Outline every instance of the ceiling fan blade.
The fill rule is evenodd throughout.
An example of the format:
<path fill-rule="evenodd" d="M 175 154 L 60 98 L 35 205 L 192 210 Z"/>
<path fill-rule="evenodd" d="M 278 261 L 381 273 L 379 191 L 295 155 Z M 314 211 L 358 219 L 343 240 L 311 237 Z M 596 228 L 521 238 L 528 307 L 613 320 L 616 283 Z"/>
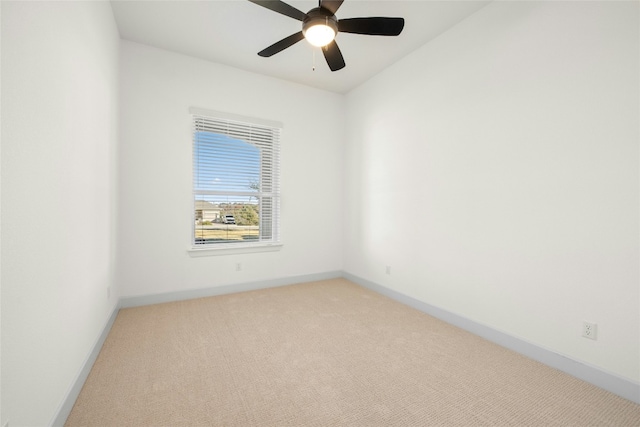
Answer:
<path fill-rule="evenodd" d="M 306 13 L 303 12 L 288 4 L 278 0 L 248 0 L 251 2 L 276 12 L 290 17 L 298 20 L 303 21 L 306 17 Z"/>
<path fill-rule="evenodd" d="M 324 8 L 328 10 L 333 14 L 335 15 L 335 14 L 342 4 L 344 0 L 322 0 L 320 3 L 320 7 Z"/>
<path fill-rule="evenodd" d="M 338 21 L 338 28 L 340 32 L 371 35 L 392 36 L 397 36 L 402 32 L 404 25 L 404 18 L 374 17 L 365 17 L 363 18 L 352 18 L 342 19 Z"/>
<path fill-rule="evenodd" d="M 334 39 L 333 41 L 326 46 L 321 49 L 323 53 L 331 71 L 336 71 L 341 69 L 345 67 L 345 62 L 340 50 L 337 45 Z"/>
<path fill-rule="evenodd" d="M 269 57 L 285 49 L 302 40 L 305 37 L 301 31 L 291 35 L 279 41 L 259 52 L 258 55 L 264 57 Z"/>

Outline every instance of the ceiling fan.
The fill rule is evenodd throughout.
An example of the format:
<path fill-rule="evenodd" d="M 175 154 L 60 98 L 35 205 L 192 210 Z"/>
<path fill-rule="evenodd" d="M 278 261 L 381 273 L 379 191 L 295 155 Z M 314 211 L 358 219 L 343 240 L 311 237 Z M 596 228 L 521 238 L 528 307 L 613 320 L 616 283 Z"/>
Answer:
<path fill-rule="evenodd" d="M 288 4 L 278 0 L 248 0 L 253 3 L 289 17 L 302 21 L 302 30 L 279 41 L 259 52 L 258 56 L 269 57 L 285 49 L 306 38 L 312 45 L 321 47 L 322 51 L 331 71 L 336 71 L 345 67 L 345 62 L 341 52 L 334 39 L 337 33 L 340 32 L 369 35 L 390 36 L 397 36 L 402 32 L 404 25 L 404 19 L 392 17 L 369 17 L 337 19 L 335 14 L 345 0 L 319 0 L 319 6 L 305 13 Z"/>

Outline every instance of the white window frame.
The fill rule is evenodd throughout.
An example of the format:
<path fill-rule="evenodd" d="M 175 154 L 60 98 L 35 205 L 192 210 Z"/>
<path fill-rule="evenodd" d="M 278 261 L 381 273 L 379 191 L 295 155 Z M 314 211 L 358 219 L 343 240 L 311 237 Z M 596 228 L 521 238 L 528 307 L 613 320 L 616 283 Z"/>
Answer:
<path fill-rule="evenodd" d="M 280 238 L 280 135 L 283 125 L 279 122 L 248 117 L 192 107 L 188 110 L 191 116 L 192 132 L 192 165 L 193 169 L 192 180 L 191 229 L 191 242 L 189 250 L 190 256 L 213 255 L 235 253 L 272 251 L 279 250 L 282 245 Z M 270 149 L 266 150 L 269 156 L 268 160 L 261 157 L 260 190 L 253 192 L 237 192 L 233 195 L 249 195 L 256 196 L 262 205 L 262 199 L 269 199 L 272 205 L 267 215 L 263 218 L 264 206 L 261 206 L 259 216 L 259 238 L 254 241 L 228 243 L 222 242 L 196 243 L 196 225 L 195 208 L 197 196 L 213 195 L 218 196 L 229 193 L 224 191 L 197 190 L 195 179 L 197 157 L 196 152 L 196 136 L 198 131 L 210 129 L 214 132 L 242 140 L 260 148 L 269 145 Z M 262 137 L 260 142 L 252 141 L 250 136 L 245 139 L 242 135 L 252 135 L 253 129 L 273 136 L 266 140 Z M 268 221 L 272 224 L 268 230 L 263 228 Z M 270 169 L 265 178 L 265 173 L 266 169 Z M 268 191 L 263 191 L 263 187 L 268 187 Z"/>

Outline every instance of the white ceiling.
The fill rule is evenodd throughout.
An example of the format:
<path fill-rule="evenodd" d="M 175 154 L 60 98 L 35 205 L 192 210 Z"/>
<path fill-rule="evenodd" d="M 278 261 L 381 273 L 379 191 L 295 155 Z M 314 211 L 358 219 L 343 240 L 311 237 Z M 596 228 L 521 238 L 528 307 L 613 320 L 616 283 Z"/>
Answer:
<path fill-rule="evenodd" d="M 382 1 L 374 0 L 346 0 L 336 14 L 338 19 L 355 17 L 378 16 L 403 17 L 406 23 L 402 34 L 396 37 L 370 36 L 340 33 L 336 39 L 347 65 L 344 69 L 334 72 L 330 71 L 319 48 L 314 48 L 304 40 L 269 58 L 258 57 L 257 52 L 283 38 L 301 30 L 301 22 L 244 0 L 157 1 L 112 0 L 114 15 L 122 38 L 128 40 L 266 75 L 334 92 L 345 93 L 367 80 L 400 58 L 431 40 L 489 3 L 484 0 L 461 1 L 407 0 Z M 318 5 L 317 0 L 297 0 L 286 2 L 304 12 Z M 316 67 L 313 71 L 314 55 Z"/>

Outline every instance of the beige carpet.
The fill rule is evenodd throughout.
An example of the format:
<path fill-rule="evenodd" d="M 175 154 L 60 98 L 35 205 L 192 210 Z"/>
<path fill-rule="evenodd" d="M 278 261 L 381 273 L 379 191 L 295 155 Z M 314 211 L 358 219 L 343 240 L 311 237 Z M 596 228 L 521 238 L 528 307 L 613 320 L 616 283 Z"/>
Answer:
<path fill-rule="evenodd" d="M 496 426 L 640 426 L 640 405 L 636 404 L 491 343 L 347 281 L 338 279 L 257 291 L 121 310 L 67 422 L 67 426 Z"/>

